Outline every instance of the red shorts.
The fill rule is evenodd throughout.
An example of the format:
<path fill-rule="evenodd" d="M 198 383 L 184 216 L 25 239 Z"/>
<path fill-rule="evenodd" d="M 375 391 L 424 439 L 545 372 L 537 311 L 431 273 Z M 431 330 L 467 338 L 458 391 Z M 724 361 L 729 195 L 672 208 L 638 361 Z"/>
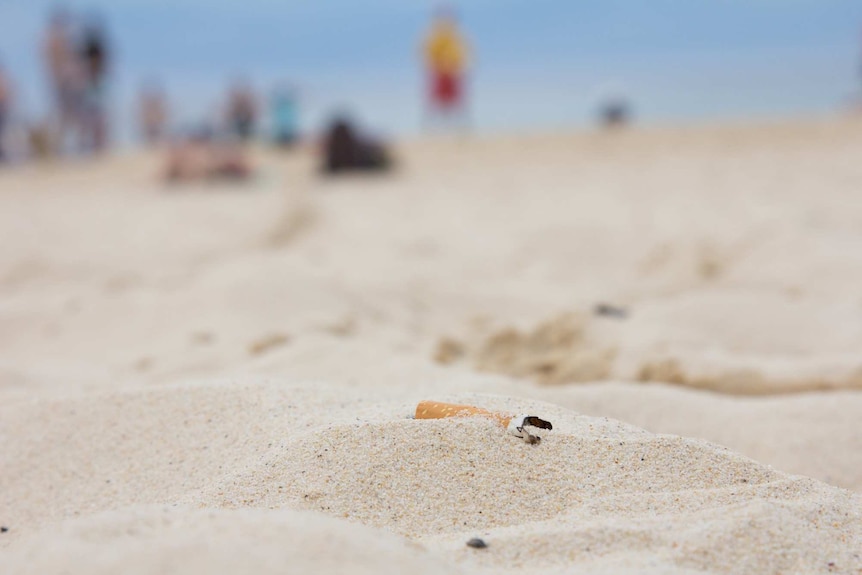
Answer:
<path fill-rule="evenodd" d="M 462 77 L 451 73 L 442 72 L 438 73 L 434 73 L 432 77 L 431 94 L 433 103 L 441 107 L 451 107 L 456 105 L 460 102 L 462 94 Z"/>

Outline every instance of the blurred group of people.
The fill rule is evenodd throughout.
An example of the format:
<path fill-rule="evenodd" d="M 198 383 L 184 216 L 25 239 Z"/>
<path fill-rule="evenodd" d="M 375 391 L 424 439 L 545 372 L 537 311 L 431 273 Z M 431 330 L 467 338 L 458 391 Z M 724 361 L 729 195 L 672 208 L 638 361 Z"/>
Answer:
<path fill-rule="evenodd" d="M 168 181 L 175 182 L 195 180 L 240 179 L 252 174 L 246 151 L 246 144 L 262 135 L 261 126 L 265 108 L 248 81 L 242 79 L 235 82 L 228 92 L 222 111 L 218 118 L 181 129 L 167 127 L 169 116 L 167 100 L 163 92 L 151 86 L 142 91 L 139 104 L 139 125 L 143 140 L 150 145 L 168 141 L 168 155 L 165 176 Z M 298 119 L 298 105 L 295 89 L 281 86 L 272 93 L 269 103 L 270 142 L 280 148 L 289 148 L 299 140 Z"/>
<path fill-rule="evenodd" d="M 98 153 L 108 147 L 108 80 L 112 58 L 104 27 L 97 18 L 75 19 L 66 11 L 57 11 L 51 17 L 43 44 L 43 53 L 51 95 L 52 117 L 43 124 L 32 124 L 30 132 L 32 155 L 51 155 L 55 153 Z M 168 158 L 165 174 L 171 182 L 225 176 L 232 178 L 243 177 L 250 172 L 244 144 L 261 134 L 261 119 L 264 107 L 247 80 L 237 80 L 229 90 L 219 119 L 184 128 L 177 128 L 166 92 L 158 82 L 149 82 L 140 91 L 137 107 L 137 120 L 139 137 L 147 146 L 166 145 Z M 466 74 L 469 57 L 468 46 L 459 30 L 454 13 L 440 9 L 422 47 L 427 74 L 428 96 L 425 114 L 430 126 L 457 124 L 465 127 L 468 122 Z M 383 143 L 365 135 L 348 116 L 339 113 L 324 130 L 322 146 L 324 172 L 333 173 L 354 170 L 378 170 L 387 168 L 391 163 Z M 272 93 L 268 108 L 272 142 L 287 148 L 299 140 L 297 95 L 292 88 L 281 88 Z M 12 103 L 12 88 L 0 67 L 0 142 L 8 122 Z M 0 159 L 6 152 L 0 143 Z"/>
<path fill-rule="evenodd" d="M 65 11 L 58 11 L 51 19 L 45 39 L 43 50 L 52 98 L 53 110 L 51 137 L 53 147 L 59 152 L 70 151 L 92 153 L 104 151 L 108 144 L 108 78 L 111 56 L 107 39 L 102 23 L 96 16 L 78 22 Z"/>
<path fill-rule="evenodd" d="M 52 114 L 48 123 L 32 125 L 30 136 L 31 146 L 37 156 L 58 153 L 95 153 L 105 150 L 108 144 L 108 80 L 112 58 L 104 28 L 98 18 L 75 19 L 67 11 L 56 11 L 50 20 L 44 41 L 43 52 L 51 94 Z M 219 119 L 178 130 L 166 92 L 158 82 L 149 82 L 140 90 L 137 107 L 137 124 L 141 141 L 150 146 L 166 145 L 168 152 L 166 177 L 172 181 L 227 176 L 242 177 L 250 172 L 243 145 L 261 134 L 261 119 L 264 107 L 247 80 L 237 80 L 228 92 Z M 423 46 L 424 63 L 427 69 L 428 96 L 426 114 L 429 126 L 457 124 L 465 127 L 468 122 L 466 74 L 469 57 L 467 44 L 459 30 L 454 13 L 442 9 L 437 15 Z M 324 130 L 322 146 L 323 157 L 322 168 L 327 174 L 355 169 L 370 170 L 386 169 L 391 163 L 382 143 L 365 135 L 348 116 L 339 113 Z M 272 142 L 287 148 L 298 140 L 298 108 L 295 89 L 281 88 L 272 93 L 268 108 Z M 12 98 L 11 84 L 0 68 L 0 142 L 10 114 Z M 0 143 L 0 159 L 5 155 Z"/>
<path fill-rule="evenodd" d="M 108 147 L 108 80 L 111 58 L 107 38 L 101 21 L 95 16 L 84 19 L 75 19 L 66 11 L 56 11 L 50 19 L 42 45 L 42 53 L 50 95 L 50 111 L 48 117 L 15 123 L 19 136 L 14 156 L 45 157 L 63 153 L 91 154 L 103 151 Z M 14 111 L 19 116 L 11 79 L 0 63 L 0 163 L 9 160 L 11 155 L 8 145 Z"/>
<path fill-rule="evenodd" d="M 248 82 L 240 81 L 229 91 L 222 118 L 179 129 L 167 127 L 168 109 L 165 95 L 152 89 L 142 93 L 140 105 L 140 129 L 144 140 L 151 146 L 167 140 L 167 155 L 164 179 L 172 183 L 195 181 L 240 180 L 249 176 L 252 171 L 244 146 L 256 135 L 258 128 L 259 103 Z"/>
<path fill-rule="evenodd" d="M 199 134 L 204 130 L 245 142 L 261 136 L 261 127 L 264 107 L 248 81 L 240 79 L 230 88 L 221 114 L 204 125 L 195 126 L 190 130 L 179 130 L 179 135 L 192 133 Z M 168 97 L 159 83 L 151 82 L 141 89 L 138 100 L 138 132 L 143 143 L 150 146 L 162 143 L 178 135 L 177 126 L 173 125 Z M 272 93 L 269 109 L 269 118 L 271 126 L 271 141 L 277 146 L 288 147 L 298 141 L 298 103 L 295 90 L 289 87 L 279 87 Z"/>
<path fill-rule="evenodd" d="M 198 127 L 173 140 L 169 149 L 165 177 L 170 182 L 222 179 L 239 179 L 252 173 L 242 144 L 250 140 L 257 132 L 260 110 L 258 99 L 247 82 L 239 80 L 228 93 L 222 125 Z M 466 100 L 466 72 L 468 64 L 468 46 L 458 28 L 454 14 L 448 10 L 440 10 L 423 45 L 424 62 L 427 70 L 428 97 L 426 115 L 429 125 L 448 125 L 454 121 L 465 127 L 469 121 Z M 324 133 L 321 144 L 321 171 L 326 174 L 336 174 L 353 171 L 385 171 L 392 166 L 391 156 L 384 143 L 365 134 L 347 114 L 338 114 L 331 120 Z M 270 108 L 274 143 L 281 146 L 292 145 L 297 139 L 297 114 L 296 99 L 292 91 L 282 90 L 273 95 Z M 142 93 L 139 109 L 141 131 L 146 142 L 153 143 L 161 139 L 167 117 L 165 98 L 159 91 L 150 89 Z"/>
<path fill-rule="evenodd" d="M 0 59 L 0 164 L 12 157 L 41 157 L 70 154 L 98 154 L 109 147 L 109 82 L 114 58 L 104 24 L 97 16 L 81 17 L 64 10 L 57 10 L 50 17 L 42 43 L 42 55 L 50 97 L 50 113 L 46 118 L 21 122 L 17 98 L 12 80 Z M 222 115 L 217 121 L 183 130 L 177 130 L 166 93 L 158 83 L 150 83 L 141 90 L 137 110 L 139 132 L 142 141 L 149 145 L 169 144 L 169 173 L 178 179 L 198 173 L 240 173 L 241 145 L 262 134 L 261 119 L 266 107 L 271 128 L 270 139 L 276 146 L 289 147 L 299 139 L 297 97 L 293 88 L 282 88 L 273 92 L 267 106 L 263 106 L 248 81 L 238 80 L 228 92 Z M 442 8 L 437 11 L 421 48 L 426 79 L 425 126 L 466 129 L 470 124 L 469 88 L 470 48 L 451 8 Z M 336 172 L 352 169 L 377 169 L 391 165 L 380 143 L 361 136 L 356 126 L 346 116 L 340 115 L 327 126 L 323 144 L 325 172 Z M 632 106 L 627 98 L 618 93 L 602 97 L 596 112 L 597 123 L 609 128 L 627 125 L 632 119 Z M 202 157 L 215 158 L 216 169 L 201 169 L 207 163 Z M 16 138 L 10 154 L 10 129 L 14 126 Z"/>
<path fill-rule="evenodd" d="M 32 156 L 63 154 L 90 154 L 104 151 L 109 144 L 108 94 L 112 55 L 104 25 L 97 17 L 79 18 L 59 9 L 50 17 L 42 48 L 50 93 L 51 115 L 45 122 L 30 124 L 29 139 Z M 149 82 L 140 90 L 137 107 L 137 124 L 141 141 L 150 146 L 165 144 L 168 151 L 167 176 L 171 181 L 216 176 L 241 177 L 249 172 L 243 145 L 261 134 L 261 120 L 265 108 L 247 80 L 237 80 L 228 91 L 218 120 L 178 129 L 166 91 L 158 82 Z M 458 27 L 454 13 L 445 9 L 438 12 L 423 45 L 423 58 L 427 73 L 427 95 L 426 118 L 430 127 L 455 123 L 463 128 L 468 124 L 467 75 L 469 48 Z M 340 114 L 326 127 L 322 144 L 324 172 L 331 173 L 354 169 L 385 169 L 391 162 L 382 143 L 364 135 L 347 115 Z M 271 128 L 270 139 L 278 146 L 291 146 L 299 139 L 297 95 L 291 87 L 273 91 L 268 104 L 268 118 Z M 0 160 L 6 156 L 3 136 L 11 115 L 13 96 L 11 82 L 0 66 Z"/>

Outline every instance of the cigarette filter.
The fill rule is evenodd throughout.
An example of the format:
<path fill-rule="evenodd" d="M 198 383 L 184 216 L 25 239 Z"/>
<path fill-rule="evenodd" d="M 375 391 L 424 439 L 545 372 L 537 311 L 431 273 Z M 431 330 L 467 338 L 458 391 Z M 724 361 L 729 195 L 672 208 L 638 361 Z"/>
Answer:
<path fill-rule="evenodd" d="M 525 440 L 529 443 L 537 443 L 540 438 L 531 434 L 523 428 L 528 425 L 544 429 L 552 429 L 551 423 L 534 416 L 524 415 L 516 415 L 500 412 L 495 412 L 469 405 L 451 404 L 425 400 L 416 405 L 415 419 L 437 419 L 453 417 L 484 417 L 496 421 L 510 433 Z"/>

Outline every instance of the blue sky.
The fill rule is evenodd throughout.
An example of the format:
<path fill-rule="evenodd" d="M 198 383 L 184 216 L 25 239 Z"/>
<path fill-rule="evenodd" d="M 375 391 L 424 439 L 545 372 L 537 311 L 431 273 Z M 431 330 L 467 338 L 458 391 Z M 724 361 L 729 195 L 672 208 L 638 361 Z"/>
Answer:
<path fill-rule="evenodd" d="M 648 122 L 705 120 L 827 112 L 841 106 L 862 84 L 862 2 L 855 0 L 464 0 L 455 3 L 475 52 L 473 91 L 476 124 L 487 130 L 544 129 L 587 124 L 602 93 L 623 91 L 633 101 L 638 116 Z M 418 44 L 435 3 L 428 0 L 71 0 L 63 4 L 79 14 L 102 13 L 117 49 L 115 80 L 115 115 L 127 118 L 135 89 L 144 78 L 158 77 L 167 85 L 181 117 L 193 121 L 212 113 L 228 80 L 242 72 L 262 90 L 283 79 L 300 86 L 304 108 L 303 123 L 310 128 L 318 125 L 332 108 L 351 108 L 365 123 L 385 132 L 414 132 L 420 124 L 422 77 L 418 67 Z M 45 19 L 55 0 L 0 0 L 0 57 L 19 84 L 27 113 L 41 114 L 46 106 L 44 80 L 37 48 Z"/>

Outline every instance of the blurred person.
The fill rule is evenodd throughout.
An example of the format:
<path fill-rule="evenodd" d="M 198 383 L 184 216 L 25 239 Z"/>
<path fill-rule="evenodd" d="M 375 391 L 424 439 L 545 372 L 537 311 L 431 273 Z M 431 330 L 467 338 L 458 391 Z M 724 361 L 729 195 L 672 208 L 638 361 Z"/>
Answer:
<path fill-rule="evenodd" d="M 256 98 L 250 85 L 244 81 L 238 81 L 229 93 L 227 107 L 227 120 L 230 132 L 244 142 L 250 140 L 255 133 L 257 120 L 258 106 Z"/>
<path fill-rule="evenodd" d="M 52 92 L 54 109 L 55 137 L 59 146 L 64 147 L 70 134 L 75 137 L 80 127 L 80 115 L 83 97 L 83 73 L 80 60 L 73 44 L 72 24 L 68 13 L 59 8 L 52 14 L 44 40 L 43 54 Z"/>
<path fill-rule="evenodd" d="M 92 18 L 84 28 L 78 49 L 78 55 L 83 70 L 84 88 L 82 107 L 82 128 L 87 151 L 101 152 L 106 149 L 108 142 L 107 107 L 107 79 L 110 62 L 110 50 L 103 24 L 99 19 Z"/>
<path fill-rule="evenodd" d="M 164 93 L 156 83 L 142 88 L 139 96 L 138 111 L 138 120 L 140 133 L 145 143 L 151 146 L 161 143 L 165 139 L 168 120 L 168 107 Z"/>
<path fill-rule="evenodd" d="M 594 90 L 592 97 L 596 102 L 594 111 L 596 124 L 603 129 L 612 129 L 624 127 L 630 124 L 633 119 L 633 106 L 626 94 L 629 91 L 619 79 L 604 80 Z"/>
<path fill-rule="evenodd" d="M 599 111 L 599 121 L 602 127 L 607 128 L 618 128 L 628 125 L 631 119 L 631 111 L 630 106 L 627 100 L 621 97 L 611 97 L 600 104 Z"/>
<path fill-rule="evenodd" d="M 391 167 L 391 161 L 387 150 L 380 142 L 361 136 L 352 122 L 345 116 L 339 115 L 332 121 L 326 134 L 323 146 L 323 172 L 327 174 L 334 174 L 346 171 L 385 171 Z"/>
<path fill-rule="evenodd" d="M 862 50 L 860 50 L 860 54 L 859 67 L 858 71 L 860 75 L 860 81 L 862 81 Z M 859 45 L 862 46 L 862 44 Z"/>
<path fill-rule="evenodd" d="M 284 148 L 293 146 L 298 141 L 298 107 L 296 93 L 292 88 L 281 88 L 274 92 L 271 99 L 271 108 L 273 139 L 275 145 Z"/>
<path fill-rule="evenodd" d="M 221 180 L 242 181 L 249 179 L 254 171 L 243 147 L 232 139 L 225 139 L 214 142 L 210 149 L 209 179 Z"/>
<path fill-rule="evenodd" d="M 221 137 L 208 127 L 202 127 L 181 136 L 168 149 L 167 163 L 164 177 L 167 182 L 174 183 L 199 181 L 244 180 L 251 176 L 252 169 L 242 147 L 231 137 Z"/>
<path fill-rule="evenodd" d="M 7 130 L 10 118 L 12 105 L 12 90 L 11 81 L 0 62 L 0 163 L 5 163 L 8 159 L 8 154 L 6 150 Z"/>
<path fill-rule="evenodd" d="M 167 160 L 164 177 L 169 182 L 176 182 L 193 180 L 205 178 L 208 172 L 208 148 L 211 137 L 209 130 L 203 129 L 178 137 L 168 149 Z"/>
<path fill-rule="evenodd" d="M 29 150 L 29 157 L 33 159 L 43 161 L 53 157 L 55 152 L 52 141 L 50 124 L 46 123 L 33 123 L 28 126 L 27 131 L 27 143 Z"/>
<path fill-rule="evenodd" d="M 424 52 L 428 81 L 428 102 L 430 115 L 451 117 L 466 114 L 465 85 L 468 60 L 468 47 L 459 30 L 454 13 L 449 9 L 443 8 L 438 11 L 424 45 Z"/>

